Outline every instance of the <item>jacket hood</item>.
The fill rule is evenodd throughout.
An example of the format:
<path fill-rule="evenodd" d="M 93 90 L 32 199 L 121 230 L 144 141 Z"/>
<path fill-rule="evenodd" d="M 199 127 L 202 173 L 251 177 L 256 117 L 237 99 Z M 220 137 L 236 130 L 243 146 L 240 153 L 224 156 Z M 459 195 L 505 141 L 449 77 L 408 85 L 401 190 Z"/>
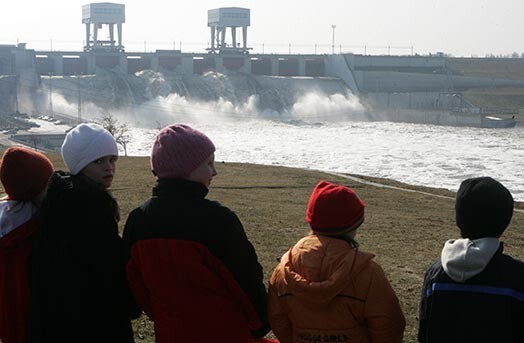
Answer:
<path fill-rule="evenodd" d="M 14 200 L 8 200 L 0 202 L 0 238 L 4 237 L 8 235 L 13 231 L 20 227 L 25 223 L 29 221 L 38 211 L 38 207 L 31 202 L 20 201 Z"/>
<path fill-rule="evenodd" d="M 0 251 L 8 252 L 15 250 L 24 245 L 31 244 L 35 232 L 40 219 L 37 213 L 35 213 L 29 216 L 32 211 L 22 211 L 21 216 L 12 216 L 17 217 L 16 219 L 12 218 L 7 221 L 5 217 L 0 220 L 0 225 L 11 226 L 12 230 L 10 230 L 4 235 L 0 235 Z M 17 223 L 16 226 L 12 224 Z"/>
<path fill-rule="evenodd" d="M 445 244 L 441 254 L 441 260 L 442 266 L 447 275 L 453 280 L 457 282 L 463 282 L 474 277 L 483 271 L 499 248 L 500 244 L 499 238 L 489 237 L 472 240 L 468 239 L 460 239 L 448 240 Z"/>
<path fill-rule="evenodd" d="M 353 249 L 348 242 L 341 239 L 319 235 L 310 235 L 302 239 L 283 256 L 281 262 L 284 267 L 284 275 L 287 291 L 291 292 L 310 308 L 320 308 L 343 291 L 373 257 L 374 255 Z"/>

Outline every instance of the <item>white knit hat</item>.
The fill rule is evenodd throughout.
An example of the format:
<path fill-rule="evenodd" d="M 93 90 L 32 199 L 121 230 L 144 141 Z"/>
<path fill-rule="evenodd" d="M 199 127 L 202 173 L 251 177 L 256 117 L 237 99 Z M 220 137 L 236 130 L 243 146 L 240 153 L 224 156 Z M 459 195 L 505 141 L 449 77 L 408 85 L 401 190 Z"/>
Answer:
<path fill-rule="evenodd" d="M 71 174 L 76 175 L 86 166 L 90 163 L 102 157 L 112 155 L 118 156 L 118 148 L 114 137 L 105 129 L 101 125 L 89 123 L 88 124 L 82 123 L 70 130 L 67 134 L 61 148 L 62 157 Z"/>

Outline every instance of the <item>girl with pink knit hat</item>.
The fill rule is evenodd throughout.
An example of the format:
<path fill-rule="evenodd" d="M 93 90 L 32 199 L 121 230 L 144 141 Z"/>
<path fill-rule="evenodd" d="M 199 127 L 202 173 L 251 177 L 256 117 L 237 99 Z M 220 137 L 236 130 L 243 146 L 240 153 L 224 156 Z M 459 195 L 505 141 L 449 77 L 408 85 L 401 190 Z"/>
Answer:
<path fill-rule="evenodd" d="M 0 202 L 0 341 L 4 343 L 27 343 L 27 325 L 29 313 L 29 271 L 27 267 L 36 231 L 40 221 L 40 206 L 53 170 L 53 163 L 43 154 L 24 147 L 10 147 L 4 153 L 1 161 L 0 172 L 0 178 L 6 198 Z"/>
<path fill-rule="evenodd" d="M 215 146 L 205 134 L 186 125 L 179 124 L 166 127 L 158 133 L 154 142 L 151 157 L 151 170 L 158 179 L 151 198 L 130 213 L 124 229 L 124 240 L 128 246 L 130 259 L 127 265 L 127 274 L 133 294 L 144 311 L 154 321 L 156 341 L 160 343 L 183 342 L 230 342 L 246 343 L 262 337 L 269 331 L 266 309 L 266 292 L 263 282 L 262 268 L 238 218 L 232 211 L 216 202 L 205 199 L 212 180 L 217 174 L 214 163 Z"/>

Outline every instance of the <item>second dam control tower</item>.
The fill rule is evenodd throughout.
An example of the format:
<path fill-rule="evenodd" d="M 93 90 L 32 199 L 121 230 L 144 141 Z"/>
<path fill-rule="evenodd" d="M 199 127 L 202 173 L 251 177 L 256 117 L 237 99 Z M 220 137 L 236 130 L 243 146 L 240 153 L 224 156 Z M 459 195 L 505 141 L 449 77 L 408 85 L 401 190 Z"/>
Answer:
<path fill-rule="evenodd" d="M 225 8 L 220 8 L 208 10 L 208 27 L 210 27 L 211 35 L 211 47 L 207 49 L 210 53 L 248 53 L 250 49 L 247 46 L 247 27 L 250 26 L 250 9 L 235 7 L 223 7 Z M 236 28 L 242 28 L 242 45 L 237 43 Z M 229 27 L 231 34 L 232 42 L 228 44 L 226 41 L 226 31 Z"/>

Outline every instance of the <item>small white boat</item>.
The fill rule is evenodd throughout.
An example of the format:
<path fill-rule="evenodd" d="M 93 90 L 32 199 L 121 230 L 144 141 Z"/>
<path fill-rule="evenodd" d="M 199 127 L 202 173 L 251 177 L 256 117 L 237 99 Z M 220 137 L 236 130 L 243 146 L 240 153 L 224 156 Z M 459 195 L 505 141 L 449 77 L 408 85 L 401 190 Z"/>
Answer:
<path fill-rule="evenodd" d="M 481 119 L 481 127 L 486 128 L 511 128 L 515 127 L 516 123 L 514 117 L 508 118 L 502 118 L 494 116 L 483 116 Z"/>

